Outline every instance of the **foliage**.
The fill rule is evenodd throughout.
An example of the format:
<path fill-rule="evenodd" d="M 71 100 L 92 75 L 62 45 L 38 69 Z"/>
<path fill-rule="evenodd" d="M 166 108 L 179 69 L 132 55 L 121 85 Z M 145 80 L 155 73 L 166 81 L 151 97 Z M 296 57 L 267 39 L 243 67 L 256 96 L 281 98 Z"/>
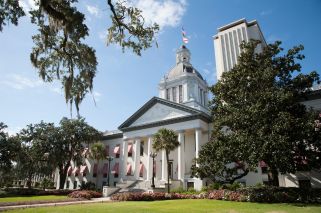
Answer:
<path fill-rule="evenodd" d="M 234 172 L 230 173 L 227 166 L 232 163 L 245 162 L 241 172 L 245 176 L 249 170 L 253 170 L 258 166 L 258 162 L 263 161 L 269 166 L 270 177 L 274 185 L 278 185 L 278 173 L 293 173 L 299 169 L 298 165 L 305 161 L 310 165 L 321 165 L 313 162 L 321 161 L 315 157 L 320 154 L 320 133 L 314 132 L 314 115 L 308 111 L 300 101 L 309 93 L 309 89 L 319 78 L 316 71 L 306 74 L 301 74 L 301 65 L 297 62 L 305 57 L 301 53 L 303 46 L 294 47 L 283 54 L 280 42 L 268 45 L 264 48 L 262 53 L 257 53 L 255 49 L 259 42 L 253 41 L 241 44 L 242 52 L 238 60 L 238 64 L 229 72 L 223 73 L 222 78 L 218 83 L 210 88 L 213 96 L 211 103 L 211 111 L 213 119 L 213 130 L 210 142 L 203 146 L 200 152 L 200 156 L 197 160 L 200 166 L 193 170 L 195 174 L 201 177 L 209 177 L 214 181 L 222 181 L 227 180 L 231 182 L 243 176 L 238 176 L 238 167 Z"/>
<path fill-rule="evenodd" d="M 167 174 L 170 174 L 169 157 L 169 153 L 174 150 L 179 146 L 178 137 L 176 133 L 172 130 L 164 128 L 162 128 L 158 130 L 158 131 L 153 137 L 153 141 L 154 141 L 153 145 L 153 149 L 157 152 L 164 150 L 166 155 L 167 168 L 168 172 Z M 168 193 L 170 192 L 169 177 L 169 175 L 167 175 L 167 188 Z"/>
<path fill-rule="evenodd" d="M 17 137 L 18 142 L 19 140 L 19 151 L 17 155 L 15 171 L 16 171 L 18 179 L 26 180 L 28 188 L 30 188 L 32 179 L 37 175 L 41 175 L 48 176 L 52 174 L 55 167 L 48 163 L 47 155 L 49 150 L 48 141 L 51 141 L 51 132 L 55 130 L 53 123 L 46 123 L 42 121 L 38 124 L 32 125 L 34 124 L 27 125 L 27 127 L 21 130 Z"/>
<path fill-rule="evenodd" d="M 57 166 L 59 170 L 60 184 L 59 188 L 62 189 L 64 185 L 67 174 L 68 169 L 72 161 L 76 163 L 76 165 L 81 165 L 83 160 L 82 155 L 84 148 L 84 143 L 92 143 L 98 141 L 101 137 L 101 133 L 91 126 L 87 124 L 83 118 L 77 119 L 71 119 L 63 118 L 60 122 L 56 136 L 53 144 L 51 144 L 51 148 L 49 154 L 50 164 Z"/>
<path fill-rule="evenodd" d="M 89 30 L 85 22 L 85 15 L 78 10 L 77 0 L 34 0 L 35 8 L 29 12 L 31 18 L 31 22 L 38 27 L 38 34 L 34 35 L 32 38 L 35 45 L 30 55 L 31 62 L 38 72 L 43 81 L 48 82 L 55 80 L 60 80 L 64 89 L 66 102 L 70 104 L 70 110 L 74 103 L 79 117 L 79 106 L 88 92 L 92 92 L 93 86 L 93 80 L 96 74 L 97 62 L 95 50 L 83 42 L 89 34 Z M 113 43 L 119 44 L 123 49 L 128 48 L 138 55 L 141 55 L 141 51 L 151 47 L 154 42 L 155 35 L 159 29 L 157 24 L 146 25 L 141 11 L 120 0 L 115 2 L 108 0 L 106 3 L 110 9 L 111 15 L 111 25 L 108 29 L 108 44 Z M 22 7 L 17 0 L 0 0 L 0 32 L 7 21 L 17 25 L 19 18 L 25 15 Z"/>
<path fill-rule="evenodd" d="M 9 137 L 9 135 L 4 131 L 7 127 L 4 123 L 0 122 L 0 186 L 11 184 L 12 184 L 12 180 L 13 172 L 12 173 L 13 165 L 13 161 L 16 159 L 19 152 L 19 143 L 16 139 L 16 137 Z"/>
<path fill-rule="evenodd" d="M 26 14 L 24 13 L 23 9 L 19 6 L 19 1 L 15 0 L 0 0 L 0 33 L 3 29 L 3 26 L 7 25 L 7 23 L 11 22 L 12 24 L 17 25 L 18 23 L 18 19 Z"/>
<path fill-rule="evenodd" d="M 88 190 L 82 190 L 80 191 L 75 191 L 69 194 L 68 193 L 68 197 L 73 198 L 84 198 L 89 200 L 89 199 L 93 198 L 97 198 L 102 197 L 102 194 L 99 192 Z"/>
<path fill-rule="evenodd" d="M 95 190 L 96 188 L 96 184 L 90 181 L 86 182 L 82 182 L 81 187 L 80 185 L 80 190 Z"/>
<path fill-rule="evenodd" d="M 198 197 L 197 195 L 191 194 L 170 193 L 159 192 L 126 192 L 122 193 L 118 193 L 111 196 L 111 200 L 124 201 L 152 201 L 159 200 L 178 199 L 197 199 Z"/>
<path fill-rule="evenodd" d="M 41 187 L 44 189 L 50 189 L 54 188 L 54 183 L 51 179 L 47 178 L 44 178 L 41 182 Z"/>
<path fill-rule="evenodd" d="M 99 165 L 99 161 L 102 160 L 104 160 L 106 157 L 105 148 L 103 144 L 104 143 L 99 142 L 95 142 L 97 143 L 92 144 L 90 150 L 90 157 L 95 160 L 97 161 L 97 165 Z M 96 181 L 96 185 L 98 188 L 98 177 L 99 177 L 97 174 Z"/>
<path fill-rule="evenodd" d="M 3 190 L 0 194 L 0 197 L 8 197 L 21 196 L 44 195 L 67 195 L 71 193 L 73 191 L 71 190 L 66 189 L 62 190 L 46 190 L 38 189 L 20 188 L 4 188 L 4 192 Z"/>

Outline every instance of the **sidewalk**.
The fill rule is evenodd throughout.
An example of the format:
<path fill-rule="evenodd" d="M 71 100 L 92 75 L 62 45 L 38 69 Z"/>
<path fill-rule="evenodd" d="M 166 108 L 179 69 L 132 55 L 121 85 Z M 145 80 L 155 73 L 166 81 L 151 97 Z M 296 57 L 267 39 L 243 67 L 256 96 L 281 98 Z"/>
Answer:
<path fill-rule="evenodd" d="M 27 205 L 20 205 L 8 206 L 4 206 L 0 207 L 0 211 L 4 211 L 9 210 L 21 208 L 32 208 L 43 207 L 58 206 L 71 205 L 82 204 L 99 203 L 112 202 L 110 199 L 110 197 L 104 197 L 102 198 L 92 198 L 91 200 L 79 201 L 60 202 L 54 203 L 33 204 Z"/>

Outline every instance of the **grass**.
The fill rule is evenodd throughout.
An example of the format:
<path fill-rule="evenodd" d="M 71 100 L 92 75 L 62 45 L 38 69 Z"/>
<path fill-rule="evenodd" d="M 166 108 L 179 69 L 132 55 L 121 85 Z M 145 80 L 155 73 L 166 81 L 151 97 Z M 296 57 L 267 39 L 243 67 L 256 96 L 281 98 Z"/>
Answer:
<path fill-rule="evenodd" d="M 104 203 L 88 204 L 70 205 L 66 206 L 48 207 L 21 209 L 10 211 L 11 213 L 15 212 L 32 213 L 36 212 L 43 213 L 57 213 L 64 212 L 68 213 L 91 212 L 99 213 L 114 212 L 120 213 L 122 212 L 126 213 L 145 212 L 180 212 L 189 213 L 196 212 L 219 213 L 266 213 L 300 213 L 304 212 L 313 213 L 321 213 L 321 205 L 311 205 L 289 204 L 263 204 L 253 203 L 210 200 L 168 200 L 166 201 L 162 201 L 144 202 L 146 201 L 118 202 Z"/>
<path fill-rule="evenodd" d="M 63 195 L 44 195 L 40 196 L 20 196 L 10 197 L 0 198 L 0 203 L 9 202 L 19 202 L 34 201 L 38 201 L 57 200 L 62 200 L 67 198 L 67 196 Z"/>

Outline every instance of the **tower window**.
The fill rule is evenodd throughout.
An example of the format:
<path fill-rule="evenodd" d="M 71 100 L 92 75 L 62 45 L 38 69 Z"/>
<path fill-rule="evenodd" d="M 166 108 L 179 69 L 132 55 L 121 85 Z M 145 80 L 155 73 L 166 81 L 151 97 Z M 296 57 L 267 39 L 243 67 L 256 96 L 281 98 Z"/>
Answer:
<path fill-rule="evenodd" d="M 176 87 L 174 87 L 173 86 L 172 91 L 173 102 L 177 102 L 177 98 L 175 97 L 177 97 L 176 92 Z"/>
<path fill-rule="evenodd" d="M 179 85 L 179 103 L 182 103 L 183 101 L 183 96 L 182 91 L 183 93 L 182 89 L 182 85 Z"/>
<path fill-rule="evenodd" d="M 170 100 L 170 89 L 166 89 L 166 99 L 169 100 Z"/>

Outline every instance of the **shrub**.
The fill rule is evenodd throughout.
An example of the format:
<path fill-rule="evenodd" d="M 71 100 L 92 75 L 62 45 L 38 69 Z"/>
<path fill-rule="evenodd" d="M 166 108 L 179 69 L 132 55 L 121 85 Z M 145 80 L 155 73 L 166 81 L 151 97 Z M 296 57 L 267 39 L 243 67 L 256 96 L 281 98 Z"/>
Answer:
<path fill-rule="evenodd" d="M 208 196 L 208 199 L 223 200 L 224 198 L 224 192 L 226 192 L 222 189 L 218 190 L 215 190 L 210 192 Z"/>
<path fill-rule="evenodd" d="M 85 183 L 84 182 L 81 184 L 80 189 L 83 190 L 96 190 L 96 186 L 95 183 L 94 183 L 90 181 Z"/>
<path fill-rule="evenodd" d="M 89 190 L 82 190 L 80 191 L 75 191 L 69 194 L 68 193 L 68 197 L 73 198 L 81 198 L 88 199 L 88 200 L 92 198 L 98 198 L 102 196 L 102 194 L 98 192 Z"/>
<path fill-rule="evenodd" d="M 67 195 L 73 191 L 74 190 L 66 190 L 68 189 L 60 190 L 49 190 L 47 191 L 39 189 L 18 188 L 17 188 L 5 188 L 4 191 L 6 193 L 0 193 L 0 197 L 20 196 L 31 195 Z"/>

